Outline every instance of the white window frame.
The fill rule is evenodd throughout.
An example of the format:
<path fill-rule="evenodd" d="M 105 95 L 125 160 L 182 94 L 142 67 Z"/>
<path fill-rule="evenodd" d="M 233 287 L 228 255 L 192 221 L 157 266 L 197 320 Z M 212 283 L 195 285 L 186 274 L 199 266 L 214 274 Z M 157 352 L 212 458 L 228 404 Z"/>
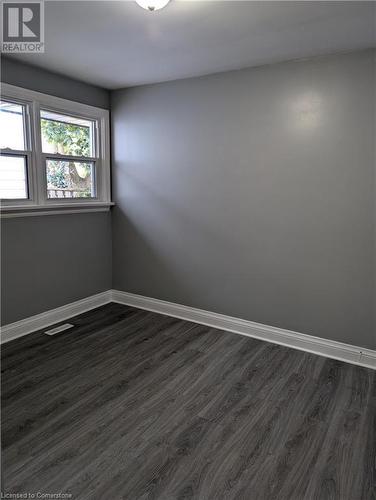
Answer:
<path fill-rule="evenodd" d="M 26 151 L 2 150 L 2 154 L 19 154 L 27 157 L 28 199 L 7 200 L 1 199 L 1 214 L 6 217 L 25 215 L 44 215 L 49 213 L 100 210 L 108 210 L 113 203 L 111 202 L 110 167 L 109 111 L 104 109 L 64 99 L 8 84 L 1 84 L 1 99 L 16 102 L 25 106 L 26 112 Z M 95 149 L 93 158 L 43 153 L 41 138 L 40 109 L 94 121 Z M 47 198 L 46 162 L 47 158 L 59 159 L 59 157 L 76 161 L 94 161 L 95 198 Z"/>

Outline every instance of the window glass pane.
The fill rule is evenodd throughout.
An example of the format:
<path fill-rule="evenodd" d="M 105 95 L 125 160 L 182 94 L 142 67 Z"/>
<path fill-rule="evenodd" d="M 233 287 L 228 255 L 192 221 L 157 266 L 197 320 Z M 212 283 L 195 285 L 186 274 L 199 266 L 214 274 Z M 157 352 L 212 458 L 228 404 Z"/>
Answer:
<path fill-rule="evenodd" d="M 26 149 L 24 133 L 24 123 L 25 107 L 22 105 L 5 101 L 0 101 L 0 147 L 3 149 L 7 148 L 17 150 L 24 150 Z"/>
<path fill-rule="evenodd" d="M 41 110 L 41 117 L 42 152 L 47 153 L 86 157 L 84 156 L 94 156 L 93 133 L 93 122 L 88 120 Z"/>
<path fill-rule="evenodd" d="M 47 186 L 47 194 L 48 198 L 90 198 L 95 197 L 94 166 L 94 162 L 83 162 L 56 160 L 48 159 L 46 162 Z"/>
<path fill-rule="evenodd" d="M 26 162 L 26 157 L 20 156 L 0 155 L 0 198 L 5 199 L 28 199 L 27 185 Z"/>

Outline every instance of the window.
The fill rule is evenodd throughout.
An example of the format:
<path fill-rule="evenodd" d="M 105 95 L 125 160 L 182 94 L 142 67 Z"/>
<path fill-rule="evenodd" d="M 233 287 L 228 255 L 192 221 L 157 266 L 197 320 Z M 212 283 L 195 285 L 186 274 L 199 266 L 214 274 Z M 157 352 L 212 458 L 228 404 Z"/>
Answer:
<path fill-rule="evenodd" d="M 46 156 L 47 198 L 96 198 L 95 177 L 94 173 L 95 167 L 95 122 L 83 119 L 42 110 L 40 114 L 42 146 L 42 151 Z M 76 157 L 73 161 L 72 156 Z"/>
<path fill-rule="evenodd" d="M 15 102 L 3 100 L 0 104 L 0 144 L 2 152 L 0 159 L 0 198 L 8 200 L 13 199 L 28 199 L 27 167 L 29 160 L 29 153 L 27 150 L 27 142 L 25 122 L 25 106 Z"/>
<path fill-rule="evenodd" d="M 109 137 L 108 111 L 4 84 L 2 88 L 2 94 L 0 106 L 0 145 L 1 149 L 0 166 L 0 195 L 2 206 L 2 211 L 9 212 L 27 207 L 31 210 L 48 210 L 70 208 L 110 206 Z"/>

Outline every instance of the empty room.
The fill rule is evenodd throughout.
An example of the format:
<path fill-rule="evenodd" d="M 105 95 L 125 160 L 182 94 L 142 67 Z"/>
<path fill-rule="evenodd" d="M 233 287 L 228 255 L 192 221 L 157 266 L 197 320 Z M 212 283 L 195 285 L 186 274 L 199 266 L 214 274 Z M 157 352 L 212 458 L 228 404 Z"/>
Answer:
<path fill-rule="evenodd" d="M 376 500 L 376 1 L 99 0 L 4 0 L 1 4 L 0 198 L 1 204 L 1 499 L 141 500 Z"/>

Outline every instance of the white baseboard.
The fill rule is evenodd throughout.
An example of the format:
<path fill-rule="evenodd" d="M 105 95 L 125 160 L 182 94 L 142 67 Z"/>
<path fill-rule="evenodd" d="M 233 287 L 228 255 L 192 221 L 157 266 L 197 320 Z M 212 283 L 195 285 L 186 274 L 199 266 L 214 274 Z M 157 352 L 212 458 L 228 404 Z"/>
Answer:
<path fill-rule="evenodd" d="M 175 317 L 258 339 L 282 345 L 307 352 L 351 363 L 370 368 L 376 369 L 376 351 L 292 331 L 207 311 L 161 300 L 112 289 L 112 301 L 123 304 Z"/>
<path fill-rule="evenodd" d="M 218 329 L 223 330 L 282 345 L 307 352 L 351 363 L 370 368 L 376 369 L 376 351 L 279 328 L 195 308 L 135 294 L 116 290 L 109 290 L 104 292 L 28 318 L 1 327 L 1 342 L 4 343 L 68 319 L 72 317 L 110 302 L 114 302 L 175 317 L 205 325 Z"/>
<path fill-rule="evenodd" d="M 4 343 L 65 320 L 82 313 L 110 302 L 112 295 L 111 290 L 109 290 L 104 292 L 91 296 L 40 314 L 35 315 L 30 317 L 1 327 L 1 343 Z"/>

